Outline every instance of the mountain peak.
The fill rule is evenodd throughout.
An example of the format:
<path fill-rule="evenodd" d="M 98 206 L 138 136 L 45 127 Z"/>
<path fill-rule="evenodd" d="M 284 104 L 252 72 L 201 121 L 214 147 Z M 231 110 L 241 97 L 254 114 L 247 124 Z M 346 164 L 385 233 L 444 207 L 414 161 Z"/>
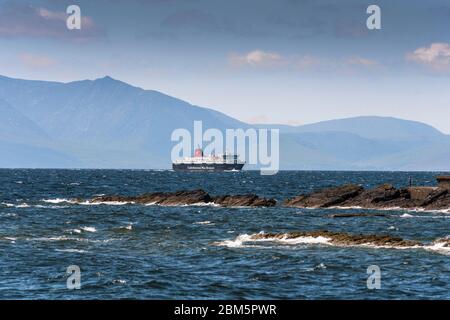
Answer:
<path fill-rule="evenodd" d="M 104 76 L 105 77 L 95 79 L 94 81 L 105 82 L 120 82 L 120 81 L 115 79 L 108 75 Z"/>

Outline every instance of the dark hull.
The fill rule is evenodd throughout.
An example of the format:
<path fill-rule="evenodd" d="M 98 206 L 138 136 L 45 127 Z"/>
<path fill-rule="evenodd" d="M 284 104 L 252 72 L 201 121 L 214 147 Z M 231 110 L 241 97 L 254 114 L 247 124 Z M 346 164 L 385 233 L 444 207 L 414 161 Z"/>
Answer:
<path fill-rule="evenodd" d="M 222 164 L 172 164 L 173 170 L 176 171 L 199 172 L 212 172 L 235 171 L 239 171 L 243 169 L 244 164 L 240 163 L 235 164 L 233 163 L 224 163 Z"/>

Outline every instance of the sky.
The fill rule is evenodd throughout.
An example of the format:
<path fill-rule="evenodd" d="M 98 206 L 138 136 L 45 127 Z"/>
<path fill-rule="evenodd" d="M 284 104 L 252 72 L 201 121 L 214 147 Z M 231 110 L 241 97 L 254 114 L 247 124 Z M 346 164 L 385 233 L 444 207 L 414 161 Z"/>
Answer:
<path fill-rule="evenodd" d="M 90 0 L 83 1 L 49 0 L 0 0 L 0 75 L 18 78 L 69 82 L 78 80 L 99 78 L 107 75 L 145 89 L 157 90 L 197 105 L 214 109 L 249 123 L 277 123 L 297 125 L 332 119 L 366 115 L 389 116 L 425 122 L 450 135 L 450 4 L 449 0 L 388 0 L 384 1 L 346 0 L 335 1 L 319 0 Z M 68 30 L 66 26 L 66 8 L 74 3 L 80 7 L 82 18 L 81 30 Z M 381 30 L 369 30 L 366 25 L 368 6 L 374 4 L 381 8 Z"/>

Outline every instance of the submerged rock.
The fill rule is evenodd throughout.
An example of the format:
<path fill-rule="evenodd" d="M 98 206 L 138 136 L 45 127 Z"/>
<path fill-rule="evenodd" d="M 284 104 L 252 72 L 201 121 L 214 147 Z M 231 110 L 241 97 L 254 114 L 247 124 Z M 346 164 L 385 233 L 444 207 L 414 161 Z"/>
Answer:
<path fill-rule="evenodd" d="M 213 204 L 225 207 L 237 206 L 260 207 L 267 207 L 274 206 L 277 202 L 273 199 L 260 198 L 256 195 L 252 194 L 246 195 L 228 195 L 215 197 L 211 197 L 208 193 L 203 190 L 194 190 L 192 191 L 163 192 L 149 193 L 136 196 L 122 196 L 116 195 L 95 197 L 87 202 L 94 204 L 120 202 L 142 204 L 153 204 L 165 206 L 193 205 L 196 204 Z"/>
<path fill-rule="evenodd" d="M 420 242 L 412 240 L 404 240 L 404 239 L 387 235 L 361 235 L 363 234 L 356 235 L 339 232 L 334 232 L 324 230 L 324 231 L 297 232 L 283 233 L 264 233 L 256 234 L 251 236 L 251 240 L 263 240 L 261 239 L 269 240 L 273 239 L 284 240 L 288 240 L 307 237 L 317 238 L 322 237 L 328 239 L 330 244 L 347 246 L 358 245 L 370 245 L 388 247 L 410 247 L 423 245 Z"/>
<path fill-rule="evenodd" d="M 344 213 L 342 214 L 335 214 L 329 215 L 330 217 L 335 218 L 355 217 L 386 217 L 386 214 L 378 213 Z"/>

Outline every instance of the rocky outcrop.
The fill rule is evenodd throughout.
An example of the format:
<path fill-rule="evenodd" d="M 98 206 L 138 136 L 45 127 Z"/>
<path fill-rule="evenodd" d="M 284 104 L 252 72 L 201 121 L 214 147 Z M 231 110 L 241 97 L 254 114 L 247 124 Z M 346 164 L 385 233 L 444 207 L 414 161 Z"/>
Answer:
<path fill-rule="evenodd" d="M 369 214 L 371 213 L 344 213 L 342 214 L 335 214 L 329 215 L 329 217 L 336 218 L 357 217 L 386 217 L 386 214 L 378 213 Z"/>
<path fill-rule="evenodd" d="M 352 185 L 345 185 L 326 189 L 306 195 L 301 195 L 284 201 L 283 205 L 289 207 L 297 207 L 326 208 L 338 206 L 343 207 L 356 207 L 374 209 L 396 208 L 396 207 L 408 209 L 414 208 L 433 209 L 450 209 L 450 195 L 447 189 L 422 187 L 398 189 L 390 184 L 384 184 L 375 188 L 366 190 L 360 186 Z M 423 188 L 423 191 L 417 189 Z"/>
<path fill-rule="evenodd" d="M 237 207 L 241 206 L 262 207 L 270 207 L 275 206 L 276 200 L 272 199 L 260 198 L 254 194 L 249 194 L 247 195 L 237 195 L 233 196 L 229 195 L 214 197 L 213 202 L 218 205 L 225 207 Z"/>
<path fill-rule="evenodd" d="M 238 206 L 247 207 L 270 207 L 275 205 L 276 201 L 273 199 L 260 198 L 256 195 L 252 194 L 244 195 L 229 195 L 213 197 L 203 190 L 195 190 L 191 191 L 164 192 L 148 193 L 136 196 L 122 196 L 116 195 L 95 197 L 87 201 L 94 204 L 121 202 L 140 204 L 152 204 L 164 206 L 195 205 L 193 204 L 214 204 L 219 206 L 228 207 Z"/>
<path fill-rule="evenodd" d="M 322 237 L 328 239 L 330 244 L 346 246 L 359 245 L 370 245 L 386 247 L 413 247 L 422 245 L 420 242 L 412 240 L 404 240 L 404 239 L 387 235 L 356 235 L 339 232 L 333 232 L 324 230 L 326 231 L 297 232 L 283 233 L 265 233 L 255 234 L 251 236 L 251 240 L 287 240 L 308 237 L 317 238 Z"/>
<path fill-rule="evenodd" d="M 290 207 L 324 207 L 324 208 L 338 205 L 349 199 L 353 198 L 359 195 L 364 189 L 361 186 L 349 184 L 335 188 L 330 188 L 317 192 L 315 192 L 309 195 L 300 195 L 294 198 L 285 200 L 283 204 Z"/>
<path fill-rule="evenodd" d="M 109 196 L 103 196 L 95 197 L 88 202 L 95 203 L 122 202 L 126 202 L 140 204 L 151 204 L 168 205 L 166 206 L 175 205 L 182 205 L 180 204 L 188 205 L 198 203 L 208 203 L 212 201 L 212 199 L 209 194 L 202 190 L 195 190 L 191 191 L 181 191 L 170 193 L 159 192 L 153 193 L 148 193 L 136 196 L 121 196 L 117 195 Z"/>

